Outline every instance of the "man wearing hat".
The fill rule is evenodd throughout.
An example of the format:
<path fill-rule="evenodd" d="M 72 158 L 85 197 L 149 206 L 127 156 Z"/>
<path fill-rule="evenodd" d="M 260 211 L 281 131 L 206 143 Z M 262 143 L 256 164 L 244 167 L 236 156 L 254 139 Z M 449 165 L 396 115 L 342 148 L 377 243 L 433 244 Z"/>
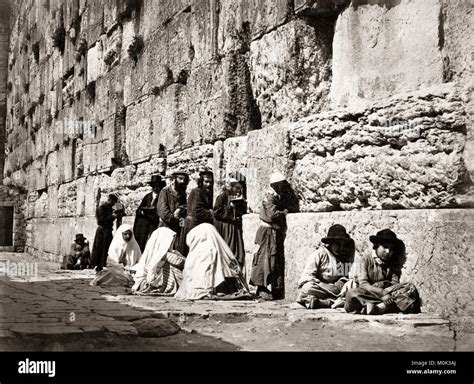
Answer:
<path fill-rule="evenodd" d="M 81 234 L 76 234 L 75 239 L 71 246 L 69 254 L 65 255 L 60 269 L 72 269 L 70 270 L 79 269 L 85 269 L 89 267 L 91 262 L 90 255 L 89 244 L 86 238 Z"/>
<path fill-rule="evenodd" d="M 284 298 L 284 241 L 286 234 L 287 227 L 286 218 L 288 211 L 289 204 L 283 197 L 288 184 L 283 174 L 279 172 L 273 172 L 270 177 L 270 188 L 265 194 L 259 213 L 260 221 L 260 225 L 257 231 L 256 236 L 255 243 L 259 245 L 259 249 L 254 256 L 250 280 L 250 284 L 257 286 L 257 296 L 265 300 L 275 300 Z M 271 284 L 271 293 L 266 287 Z"/>
<path fill-rule="evenodd" d="M 191 191 L 188 197 L 187 204 L 187 215 L 184 224 L 183 233 L 180 240 L 180 248 L 183 252 L 183 256 L 186 256 L 188 252 L 188 247 L 186 243 L 186 236 L 193 228 L 202 223 L 209 223 L 213 224 L 213 190 L 214 180 L 213 173 L 208 170 L 204 170 L 199 173 L 198 186 Z"/>
<path fill-rule="evenodd" d="M 321 239 L 321 243 L 316 251 L 308 257 L 299 282 L 299 292 L 297 300 L 298 303 L 310 309 L 325 308 L 330 308 L 338 297 L 344 285 L 348 280 L 349 271 L 351 267 L 354 257 L 355 247 L 353 239 L 348 235 L 345 228 L 339 224 L 335 224 L 329 228 L 327 236 Z"/>
<path fill-rule="evenodd" d="M 134 236 L 142 252 L 144 251 L 147 240 L 153 231 L 157 229 L 159 222 L 159 218 L 157 208 L 160 193 L 167 183 L 161 179 L 161 175 L 153 175 L 149 183 L 148 184 L 152 187 L 152 191 L 145 195 L 141 203 L 137 209 L 133 230 Z"/>
<path fill-rule="evenodd" d="M 182 255 L 184 251 L 181 247 L 182 243 L 181 238 L 184 232 L 184 222 L 187 212 L 187 200 L 186 191 L 189 181 L 189 175 L 185 172 L 180 171 L 172 173 L 172 182 L 161 191 L 158 202 L 158 213 L 160 220 L 159 227 L 168 227 L 176 233 L 173 249 L 179 251 Z"/>
<path fill-rule="evenodd" d="M 373 245 L 371 253 L 361 255 L 356 257 L 351 274 L 353 275 L 356 288 L 350 289 L 346 294 L 345 311 L 351 313 L 360 313 L 374 315 L 390 312 L 416 313 L 420 311 L 420 299 L 416 287 L 411 283 L 400 283 L 401 272 L 405 259 L 405 248 L 403 243 L 391 229 L 384 229 L 369 237 Z"/>

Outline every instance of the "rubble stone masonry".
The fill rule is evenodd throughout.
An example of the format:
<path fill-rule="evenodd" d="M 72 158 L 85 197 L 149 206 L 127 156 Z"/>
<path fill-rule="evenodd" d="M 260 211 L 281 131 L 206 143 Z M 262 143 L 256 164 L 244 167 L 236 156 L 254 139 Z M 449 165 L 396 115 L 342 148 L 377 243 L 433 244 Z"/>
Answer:
<path fill-rule="evenodd" d="M 204 166 L 216 173 L 216 192 L 228 172 L 239 171 L 247 177 L 250 212 L 256 213 L 270 174 L 276 167 L 286 174 L 299 200 L 301 213 L 290 214 L 287 242 L 287 297 L 292 299 L 303 262 L 332 222 L 344 224 L 362 247 L 367 247 L 367 235 L 388 226 L 396 230 L 408 246 L 407 277 L 420 285 L 427 309 L 456 320 L 459 329 L 470 328 L 472 258 L 465 244 L 472 243 L 473 223 L 472 58 L 469 25 L 472 14 L 471 2 L 462 0 L 343 0 L 325 1 L 303 0 L 24 0 L 16 2 L 10 21 L 8 63 L 0 57 L 0 75 L 9 70 L 5 86 L 0 83 L 0 109 L 6 112 L 6 127 L 0 126 L 0 149 L 5 130 L 4 184 L 27 201 L 19 207 L 27 249 L 32 254 L 59 260 L 77 233 L 82 231 L 91 241 L 95 230 L 94 208 L 110 192 L 116 192 L 126 207 L 129 223 L 142 197 L 149 191 L 147 182 L 153 173 L 166 174 L 178 169 L 189 170 L 193 179 Z M 250 264 L 257 221 L 251 213 L 246 219 L 245 236 Z M 0 45 L 9 40 L 0 32 Z"/>

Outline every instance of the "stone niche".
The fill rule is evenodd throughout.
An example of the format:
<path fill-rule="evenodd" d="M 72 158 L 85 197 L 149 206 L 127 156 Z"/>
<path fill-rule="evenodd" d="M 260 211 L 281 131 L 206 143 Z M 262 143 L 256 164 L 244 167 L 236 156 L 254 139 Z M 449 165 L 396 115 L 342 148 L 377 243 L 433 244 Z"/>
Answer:
<path fill-rule="evenodd" d="M 24 196 L 17 190 L 0 185 L 0 210 L 2 210 L 0 220 L 1 220 L 0 227 L 1 233 L 0 238 L 2 241 L 0 244 L 0 251 L 19 252 L 23 252 L 24 250 L 26 238 L 25 233 L 24 201 Z"/>
<path fill-rule="evenodd" d="M 472 261 L 474 257 L 471 245 L 473 240 L 474 226 L 474 209 L 448 209 L 444 210 L 409 210 L 365 211 L 288 214 L 288 230 L 285 242 L 285 298 L 293 301 L 296 297 L 299 279 L 307 258 L 317 247 L 321 238 L 325 236 L 330 226 L 336 224 L 342 224 L 355 241 L 357 251 L 361 253 L 371 252 L 372 248 L 369 240 L 369 236 L 384 228 L 391 228 L 406 245 L 407 259 L 402 274 L 402 282 L 413 282 L 419 290 L 423 304 L 422 312 L 437 313 L 452 321 L 457 331 L 472 331 L 473 296 L 470 281 L 472 273 Z M 253 255 L 258 249 L 254 242 L 259 223 L 258 214 L 244 215 L 244 238 L 246 253 L 247 276 L 250 272 Z"/>

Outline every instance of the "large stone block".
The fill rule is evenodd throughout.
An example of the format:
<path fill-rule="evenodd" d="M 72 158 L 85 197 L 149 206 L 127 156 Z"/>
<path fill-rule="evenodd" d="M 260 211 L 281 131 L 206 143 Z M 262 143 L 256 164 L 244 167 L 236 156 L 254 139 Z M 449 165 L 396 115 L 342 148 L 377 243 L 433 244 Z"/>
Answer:
<path fill-rule="evenodd" d="M 443 317 L 451 319 L 458 331 L 472 329 L 472 291 L 469 287 L 473 256 L 470 246 L 474 227 L 474 210 L 455 210 L 413 210 L 315 213 L 288 214 L 288 230 L 285 242 L 285 274 L 286 298 L 292 300 L 296 298 L 298 281 L 307 258 L 316 248 L 320 240 L 332 224 L 342 224 L 355 241 L 357 251 L 362 253 L 371 252 L 372 247 L 368 237 L 384 228 L 391 228 L 406 245 L 407 259 L 402 274 L 402 280 L 414 283 L 419 290 L 423 303 L 423 312 L 439 313 Z M 254 238 L 259 223 L 257 215 L 245 215 L 244 220 L 244 238 L 247 255 L 246 263 L 250 270 L 252 256 L 256 249 Z"/>
<path fill-rule="evenodd" d="M 262 116 L 263 125 L 281 121 L 293 121 L 319 111 L 326 107 L 331 78 L 332 34 L 332 27 L 331 22 L 318 21 L 311 23 L 309 21 L 295 20 L 284 25 L 258 39 L 250 44 L 250 68 L 252 89 Z"/>
<path fill-rule="evenodd" d="M 443 82 L 443 61 L 439 44 L 440 17 L 441 5 L 439 0 L 430 0 L 419 2 L 404 0 L 395 2 L 386 0 L 374 2 L 354 2 L 344 10 L 337 20 L 333 46 L 333 78 L 330 95 L 334 106 L 351 106 L 363 104 L 367 101 L 389 96 L 397 93 L 409 91 Z"/>

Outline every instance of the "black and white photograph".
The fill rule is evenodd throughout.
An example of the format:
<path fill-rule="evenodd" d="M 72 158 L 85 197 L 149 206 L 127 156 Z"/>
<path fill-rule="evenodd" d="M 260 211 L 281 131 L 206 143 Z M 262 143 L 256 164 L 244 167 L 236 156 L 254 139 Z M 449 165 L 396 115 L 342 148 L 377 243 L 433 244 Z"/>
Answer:
<path fill-rule="evenodd" d="M 470 355 L 474 350 L 473 302 L 474 164 L 473 0 L 0 0 L 0 361 L 0 383 L 92 376 L 95 368 L 106 378 L 112 364 L 126 376 L 138 374 L 129 365 L 141 366 L 150 375 L 164 376 L 152 366 L 169 364 L 171 374 L 190 374 L 192 370 L 229 374 L 265 375 L 287 374 L 332 377 L 391 376 L 406 382 L 438 379 L 448 383 L 474 376 Z"/>

